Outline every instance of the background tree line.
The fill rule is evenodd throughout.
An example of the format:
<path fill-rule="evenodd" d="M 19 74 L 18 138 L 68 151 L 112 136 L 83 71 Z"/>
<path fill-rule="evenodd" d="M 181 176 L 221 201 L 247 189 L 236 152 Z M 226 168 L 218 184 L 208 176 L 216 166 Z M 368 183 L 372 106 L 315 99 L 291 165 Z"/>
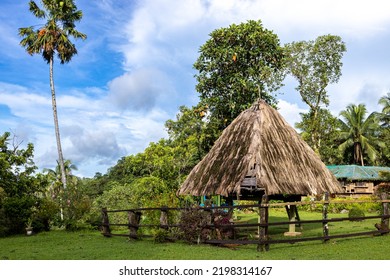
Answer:
<path fill-rule="evenodd" d="M 308 108 L 308 113 L 301 114 L 301 120 L 296 126 L 303 138 L 320 156 L 326 164 L 341 164 L 390 165 L 390 137 L 389 116 L 390 94 L 385 95 L 378 101 L 382 108 L 381 112 L 367 112 L 364 104 L 351 104 L 336 117 L 327 108 L 329 104 L 327 86 L 338 81 L 341 75 L 342 57 L 346 48 L 340 37 L 332 35 L 323 35 L 312 41 L 295 42 L 281 46 L 277 35 L 263 27 L 261 21 L 250 21 L 213 31 L 205 44 L 200 47 L 199 56 L 193 67 L 199 72 L 195 77 L 198 82 L 196 88 L 199 94 L 199 103 L 192 107 L 181 106 L 175 119 L 165 121 L 168 137 L 149 145 L 143 152 L 123 157 L 104 174 L 98 173 L 92 178 L 79 178 L 71 174 L 76 167 L 67 159 L 54 170 L 44 170 L 39 174 L 33 160 L 33 144 L 28 144 L 25 150 L 13 141 L 13 136 L 7 132 L 0 137 L 0 236 L 23 232 L 26 223 L 32 221 L 35 231 L 46 230 L 53 226 L 62 227 L 70 230 L 86 227 L 96 227 L 100 222 L 100 207 L 117 208 L 126 208 L 168 205 L 173 206 L 193 201 L 191 197 L 177 197 L 176 192 L 187 175 L 210 149 L 225 127 L 241 112 L 259 98 L 266 100 L 269 104 L 277 108 L 276 94 L 283 84 L 286 75 L 291 75 L 298 80 L 297 91 Z M 63 182 L 63 173 L 66 181 L 66 189 Z M 151 220 L 157 217 L 144 217 Z"/>

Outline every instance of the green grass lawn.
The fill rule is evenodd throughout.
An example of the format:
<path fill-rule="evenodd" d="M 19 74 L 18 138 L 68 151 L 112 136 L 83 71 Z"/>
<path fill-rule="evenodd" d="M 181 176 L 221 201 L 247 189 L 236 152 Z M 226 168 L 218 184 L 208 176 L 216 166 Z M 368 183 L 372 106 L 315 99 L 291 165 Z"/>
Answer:
<path fill-rule="evenodd" d="M 68 232 L 60 230 L 55 230 L 48 232 L 44 232 L 31 236 L 16 236 L 4 238 L 0 238 L 0 260 L 145 260 L 381 260 L 390 260 L 390 235 L 378 236 L 370 236 L 342 239 L 333 239 L 326 243 L 319 241 L 304 242 L 291 244 L 272 244 L 268 252 L 257 252 L 256 245 L 245 245 L 239 246 L 234 249 L 209 245 L 192 245 L 184 242 L 158 243 L 147 239 L 136 241 L 123 237 L 116 237 L 106 238 L 96 231 Z M 328 225 L 331 234 L 374 230 L 373 224 L 377 222 L 376 220 L 367 220 L 360 222 L 351 222 L 347 221 Z M 321 224 L 308 224 L 303 226 L 302 237 L 311 236 L 317 236 L 322 234 Z M 287 231 L 288 226 L 278 226 L 269 231 L 274 239 L 283 238 L 283 232 Z M 271 221 L 288 220 L 284 211 L 271 211 L 270 216 Z M 302 220 L 309 219 L 321 218 L 321 213 L 308 213 L 304 212 L 300 214 Z M 240 215 L 240 222 L 257 222 L 256 215 Z M 330 214 L 329 218 L 342 216 L 339 214 Z"/>

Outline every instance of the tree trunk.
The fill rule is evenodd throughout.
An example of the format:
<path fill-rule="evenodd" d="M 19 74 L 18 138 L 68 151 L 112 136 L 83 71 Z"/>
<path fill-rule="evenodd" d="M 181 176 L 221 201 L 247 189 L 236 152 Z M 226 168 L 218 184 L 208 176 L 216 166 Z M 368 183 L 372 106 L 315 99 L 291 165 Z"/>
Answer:
<path fill-rule="evenodd" d="M 354 162 L 359 165 L 364 166 L 363 156 L 361 143 L 359 142 L 355 142 L 354 145 Z"/>
<path fill-rule="evenodd" d="M 52 105 L 54 121 L 56 139 L 59 162 L 61 174 L 61 179 L 63 186 L 64 189 L 66 189 L 67 184 L 66 180 L 66 176 L 63 157 L 61 143 L 60 134 L 58 122 L 57 109 L 55 93 L 54 81 L 53 76 L 53 55 L 50 59 L 49 63 L 50 71 L 50 83 L 52 99 Z"/>
<path fill-rule="evenodd" d="M 312 113 L 311 115 L 311 119 L 312 125 L 314 122 L 314 126 L 312 126 L 311 137 L 313 147 L 312 145 L 312 147 L 315 152 L 319 155 L 320 154 L 319 150 L 320 146 L 320 139 L 318 130 L 319 128 L 319 123 L 317 119 L 318 117 L 318 111 L 319 107 L 312 107 L 311 109 Z"/>

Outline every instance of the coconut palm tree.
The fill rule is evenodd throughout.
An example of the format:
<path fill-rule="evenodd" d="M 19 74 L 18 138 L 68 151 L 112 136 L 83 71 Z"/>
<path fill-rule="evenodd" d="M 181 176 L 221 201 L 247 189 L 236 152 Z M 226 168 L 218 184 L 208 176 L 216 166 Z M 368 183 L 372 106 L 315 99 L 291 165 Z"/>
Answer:
<path fill-rule="evenodd" d="M 390 92 L 385 95 L 386 96 L 381 97 L 378 103 L 379 104 L 383 106 L 382 112 L 378 114 L 380 120 L 382 124 L 382 127 L 389 128 L 390 128 Z"/>
<path fill-rule="evenodd" d="M 349 147 L 353 146 L 353 160 L 355 164 L 364 165 L 364 154 L 374 163 L 376 160 L 378 153 L 377 147 L 383 147 L 384 143 L 378 137 L 380 129 L 379 123 L 375 113 L 370 114 L 366 119 L 367 111 L 364 104 L 355 105 L 351 104 L 339 114 L 344 118 L 339 120 L 341 127 L 340 136 L 343 141 L 339 148 L 339 149 L 343 154 Z"/>
<path fill-rule="evenodd" d="M 60 206 L 60 216 L 62 221 L 64 218 L 63 211 L 62 198 L 64 195 L 63 189 L 61 187 L 62 178 L 61 169 L 59 162 L 58 161 L 55 169 L 48 169 L 44 168 L 42 172 L 47 174 L 50 185 L 48 187 L 47 192 L 54 201 L 58 199 Z M 72 170 L 77 170 L 76 165 L 72 164 L 70 160 L 65 160 L 64 165 L 65 173 L 67 178 L 67 182 L 70 182 L 71 186 L 77 184 L 77 177 L 72 174 Z"/>
<path fill-rule="evenodd" d="M 47 19 L 46 23 L 36 30 L 33 26 L 23 28 L 19 28 L 19 35 L 23 38 L 20 43 L 27 51 L 30 55 L 37 54 L 41 54 L 43 58 L 49 65 L 50 84 L 52 100 L 52 105 L 54 120 L 55 131 L 61 176 L 63 188 L 66 188 L 66 177 L 58 121 L 56 100 L 53 73 L 53 66 L 54 56 L 56 53 L 60 60 L 61 64 L 68 63 L 77 52 L 75 45 L 70 41 L 70 37 L 77 39 L 86 39 L 86 35 L 80 32 L 75 29 L 75 22 L 80 21 L 82 17 L 82 12 L 78 10 L 73 0 L 42 0 L 43 9 L 39 8 L 35 1 L 29 1 L 29 9 L 38 19 Z"/>

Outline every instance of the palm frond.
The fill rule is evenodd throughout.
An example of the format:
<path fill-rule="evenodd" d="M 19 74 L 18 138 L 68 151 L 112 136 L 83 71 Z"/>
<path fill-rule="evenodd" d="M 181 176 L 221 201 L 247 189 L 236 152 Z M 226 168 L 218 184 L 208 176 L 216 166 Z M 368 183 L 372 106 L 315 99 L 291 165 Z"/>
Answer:
<path fill-rule="evenodd" d="M 30 1 L 29 4 L 29 9 L 34 15 L 35 16 L 38 18 L 45 18 L 46 16 L 46 14 L 44 10 L 40 9 L 36 3 L 34 2 L 36 1 Z"/>

